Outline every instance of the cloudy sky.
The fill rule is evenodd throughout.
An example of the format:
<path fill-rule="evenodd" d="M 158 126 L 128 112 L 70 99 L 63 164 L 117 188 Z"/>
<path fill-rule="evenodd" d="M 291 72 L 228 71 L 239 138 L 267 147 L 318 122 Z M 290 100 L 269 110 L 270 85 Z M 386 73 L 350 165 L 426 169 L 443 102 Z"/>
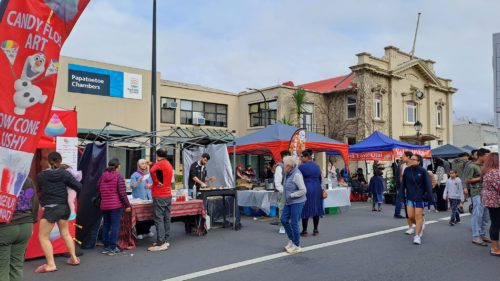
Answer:
<path fill-rule="evenodd" d="M 408 53 L 411 49 L 418 11 L 422 14 L 416 49 L 416 56 L 436 61 L 435 68 L 438 76 L 454 80 L 452 85 L 460 90 L 453 97 L 454 118 L 467 116 L 483 122 L 493 119 L 492 33 L 500 32 L 500 1 L 475 0 L 423 1 L 400 0 L 358 1 L 317 0 L 306 1 L 294 0 L 277 0 L 273 1 L 257 0 L 204 0 L 157 0 L 158 33 L 157 37 L 158 67 L 163 79 L 192 83 L 239 93 L 249 87 L 265 87 L 292 80 L 297 84 L 315 81 L 349 73 L 349 66 L 356 64 L 356 53 L 368 52 L 378 57 L 383 56 L 384 46 L 393 45 Z M 152 0 L 92 0 L 63 49 L 63 55 L 147 69 L 151 69 L 151 32 Z"/>

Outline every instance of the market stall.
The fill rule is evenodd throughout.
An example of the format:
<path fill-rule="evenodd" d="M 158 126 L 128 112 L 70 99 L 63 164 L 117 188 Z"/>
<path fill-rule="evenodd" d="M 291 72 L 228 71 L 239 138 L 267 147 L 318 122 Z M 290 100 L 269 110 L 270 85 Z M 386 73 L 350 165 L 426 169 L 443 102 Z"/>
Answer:
<path fill-rule="evenodd" d="M 442 146 L 432 149 L 432 153 L 433 157 L 437 157 L 445 159 L 449 159 L 458 158 L 460 154 L 467 153 L 469 152 L 466 149 L 458 147 L 455 146 L 450 144 L 447 144 Z"/>

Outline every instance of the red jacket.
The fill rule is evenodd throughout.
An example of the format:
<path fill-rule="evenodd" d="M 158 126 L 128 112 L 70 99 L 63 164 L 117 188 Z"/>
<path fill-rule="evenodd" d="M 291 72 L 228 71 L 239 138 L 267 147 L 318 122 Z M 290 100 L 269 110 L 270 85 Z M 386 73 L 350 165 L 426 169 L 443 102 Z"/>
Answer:
<path fill-rule="evenodd" d="M 154 164 L 150 170 L 150 174 L 153 181 L 152 190 L 152 197 L 167 198 L 172 196 L 171 186 L 171 182 L 173 174 L 173 169 L 171 165 L 168 160 L 164 159 L 165 160 L 161 160 Z"/>
<path fill-rule="evenodd" d="M 126 187 L 124 179 L 122 175 L 117 171 L 108 171 L 106 170 L 99 179 L 98 184 L 98 189 L 101 194 L 101 202 L 100 209 L 104 211 L 130 207 L 130 204 L 127 197 L 126 192 Z"/>

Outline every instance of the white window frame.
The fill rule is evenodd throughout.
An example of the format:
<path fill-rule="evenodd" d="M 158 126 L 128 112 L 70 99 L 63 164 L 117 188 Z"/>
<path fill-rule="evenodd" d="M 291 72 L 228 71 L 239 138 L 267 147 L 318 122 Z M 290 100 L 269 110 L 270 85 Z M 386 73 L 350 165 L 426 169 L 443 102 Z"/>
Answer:
<path fill-rule="evenodd" d="M 382 118 L 382 96 L 378 95 L 377 95 L 374 97 L 373 118 L 377 120 L 381 120 Z"/>
<path fill-rule="evenodd" d="M 405 105 L 405 123 L 410 124 L 414 124 L 418 118 L 417 119 L 418 110 L 418 106 L 416 102 L 414 101 L 407 101 Z M 410 111 L 414 112 L 413 113 L 414 120 L 410 120 L 409 115 Z"/>
<path fill-rule="evenodd" d="M 442 106 L 438 106 L 437 108 L 436 119 L 436 125 L 438 128 L 442 128 L 443 126 L 443 110 Z"/>
<path fill-rule="evenodd" d="M 357 96 L 355 95 L 349 95 L 347 96 L 346 97 L 346 119 L 350 120 L 351 119 L 355 119 L 357 116 Z M 349 108 L 350 106 L 354 106 L 355 111 L 355 115 L 353 117 L 349 117 Z M 353 103 L 349 103 L 349 98 L 354 98 L 355 100 L 355 102 Z"/>

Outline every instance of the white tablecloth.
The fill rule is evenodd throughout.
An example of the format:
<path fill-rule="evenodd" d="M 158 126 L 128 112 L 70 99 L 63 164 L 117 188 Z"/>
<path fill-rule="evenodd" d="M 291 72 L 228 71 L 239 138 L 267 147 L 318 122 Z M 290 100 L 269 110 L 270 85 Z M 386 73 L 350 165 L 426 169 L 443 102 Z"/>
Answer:
<path fill-rule="evenodd" d="M 278 192 L 270 191 L 263 191 L 265 190 L 259 191 L 251 190 L 245 191 L 237 191 L 238 201 L 238 206 L 251 207 L 255 207 L 260 209 L 266 213 L 266 214 L 270 214 L 271 205 L 277 205 L 278 196 Z"/>
<path fill-rule="evenodd" d="M 335 207 L 349 206 L 351 205 L 350 198 L 350 188 L 333 188 L 335 189 L 327 190 L 328 196 L 324 201 L 324 208 Z"/>

